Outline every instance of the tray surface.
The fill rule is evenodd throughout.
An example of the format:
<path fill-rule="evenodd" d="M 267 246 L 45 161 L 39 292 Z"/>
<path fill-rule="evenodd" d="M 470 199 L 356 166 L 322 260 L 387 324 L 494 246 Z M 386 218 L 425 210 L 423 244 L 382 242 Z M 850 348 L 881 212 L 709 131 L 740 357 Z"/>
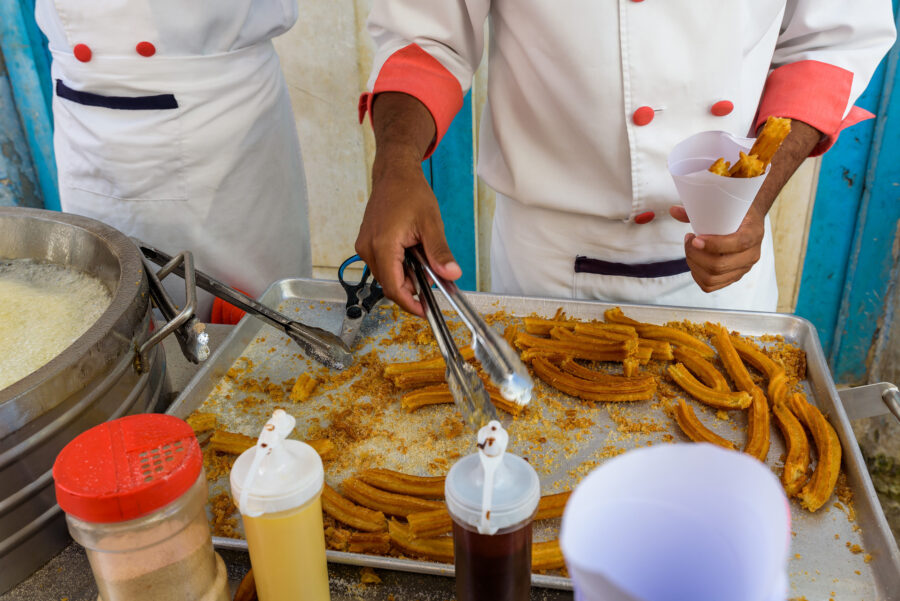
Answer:
<path fill-rule="evenodd" d="M 354 368 L 338 376 L 304 358 L 285 335 L 255 319 L 244 319 L 200 370 L 168 412 L 184 418 L 197 409 L 218 414 L 220 427 L 254 437 L 276 406 L 297 417 L 296 439 L 329 437 L 337 440 L 340 458 L 325 463 L 326 481 L 337 489 L 344 477 L 364 467 L 383 467 L 424 475 L 444 474 L 458 456 L 474 452 L 474 435 L 458 430 L 452 405 L 425 407 L 410 415 L 400 409 L 400 393 L 372 373 L 382 363 L 413 360 L 437 354 L 423 321 L 403 315 L 392 305 L 379 307 L 365 320 L 355 354 L 366 369 Z M 778 335 L 807 352 L 807 379 L 802 382 L 809 400 L 824 410 L 840 436 L 844 452 L 843 467 L 854 498 L 855 520 L 834 497 L 814 515 L 791 502 L 792 535 L 789 571 L 791 598 L 867 600 L 900 599 L 900 554 L 890 534 L 823 357 L 814 329 L 805 319 L 783 315 L 620 304 L 627 316 L 654 324 L 682 320 L 719 322 L 747 336 Z M 593 403 L 572 399 L 536 380 L 536 397 L 518 419 L 499 412 L 510 433 L 510 451 L 529 459 L 541 478 L 543 495 L 573 488 L 586 473 L 609 458 L 634 447 L 687 440 L 657 400 L 627 403 Z M 337 282 L 298 279 L 275 282 L 261 301 L 305 323 L 337 332 L 340 328 L 345 298 Z M 561 306 L 571 318 L 601 320 L 608 303 L 470 294 L 471 303 L 486 316 L 501 311 L 518 318 L 532 314 L 551 317 Z M 329 560 L 342 563 L 452 576 L 454 566 L 417 560 L 328 551 Z M 746 428 L 745 412 L 730 412 L 727 420 L 717 418 L 714 411 L 693 402 L 697 414 L 708 427 L 742 447 Z M 278 398 L 277 389 L 290 391 L 290 382 L 304 372 L 326 380 L 310 400 L 301 404 Z M 767 464 L 779 473 L 785 445 L 773 426 Z M 570 589 L 570 580 L 554 573 L 533 575 L 534 585 Z M 556 537 L 558 519 L 535 524 L 535 541 Z M 276 390 L 275 398 L 248 387 L 236 371 Z M 229 492 L 227 475 L 210 484 L 210 497 Z M 244 539 L 216 537 L 220 547 L 247 549 Z M 467 344 L 467 331 L 454 327 L 458 344 Z M 390 344 L 391 336 L 403 342 Z"/>

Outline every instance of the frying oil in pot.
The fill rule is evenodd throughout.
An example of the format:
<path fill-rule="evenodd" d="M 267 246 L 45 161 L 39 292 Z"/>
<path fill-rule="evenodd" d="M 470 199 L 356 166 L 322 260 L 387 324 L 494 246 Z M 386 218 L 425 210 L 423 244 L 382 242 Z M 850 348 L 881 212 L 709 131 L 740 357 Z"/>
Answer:
<path fill-rule="evenodd" d="M 0 390 L 23 378 L 44 365 L 59 354 L 94 324 L 111 302 L 111 294 L 99 279 L 80 272 L 57 265 L 39 263 L 29 259 L 0 260 Z"/>

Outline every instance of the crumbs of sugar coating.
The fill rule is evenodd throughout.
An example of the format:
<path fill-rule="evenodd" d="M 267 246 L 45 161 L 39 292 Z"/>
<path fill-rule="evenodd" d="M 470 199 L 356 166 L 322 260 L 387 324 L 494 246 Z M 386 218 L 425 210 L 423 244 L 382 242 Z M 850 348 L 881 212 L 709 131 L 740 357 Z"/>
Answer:
<path fill-rule="evenodd" d="M 663 432 L 667 430 L 666 426 L 660 424 L 651 418 L 647 417 L 643 417 L 639 419 L 633 419 L 625 413 L 629 410 L 611 403 L 606 405 L 607 411 L 610 417 L 617 425 L 617 431 L 624 433 L 630 433 L 649 434 L 657 432 Z"/>
<path fill-rule="evenodd" d="M 231 495 L 227 493 L 221 493 L 211 498 L 209 503 L 212 516 L 212 530 L 214 536 L 230 538 L 237 538 L 238 536 L 236 529 L 238 521 L 236 515 L 237 509 L 232 501 Z"/>

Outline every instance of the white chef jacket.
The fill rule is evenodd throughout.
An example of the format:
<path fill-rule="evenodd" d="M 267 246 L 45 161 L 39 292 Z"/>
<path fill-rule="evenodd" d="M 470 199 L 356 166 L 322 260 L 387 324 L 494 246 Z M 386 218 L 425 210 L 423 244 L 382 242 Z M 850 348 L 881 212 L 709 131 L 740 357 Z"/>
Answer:
<path fill-rule="evenodd" d="M 768 225 L 759 263 L 736 284 L 705 295 L 685 269 L 683 240 L 690 227 L 669 217 L 668 208 L 680 202 L 666 166 L 667 153 L 680 141 L 702 130 L 724 130 L 745 137 L 770 115 L 800 119 L 826 134 L 814 155 L 831 146 L 841 129 L 871 115 L 852 106 L 895 37 L 890 0 L 861 0 L 850 5 L 838 0 L 663 0 L 600 2 L 593 0 L 375 0 L 368 24 L 377 47 L 368 93 L 360 99 L 360 120 L 370 108 L 374 94 L 397 90 L 417 97 L 432 112 L 437 132 L 434 148 L 457 113 L 483 53 L 485 21 L 490 17 L 488 96 L 480 132 L 478 173 L 498 194 L 492 240 L 492 285 L 497 292 L 739 309 L 774 310 L 777 302 L 771 237 Z"/>
<path fill-rule="evenodd" d="M 53 58 L 55 146 L 62 210 L 96 218 L 173 255 L 184 249 L 193 251 L 196 267 L 254 296 L 260 294 L 274 279 L 311 274 L 306 184 L 290 99 L 271 39 L 289 29 L 297 18 L 296 0 L 219 0 L 215 2 L 183 2 L 172 0 L 36 0 L 36 20 L 47 37 Z M 183 283 L 172 275 L 165 281 L 170 291 L 183 290 Z M 199 315 L 208 315 L 212 297 L 202 294 Z"/>

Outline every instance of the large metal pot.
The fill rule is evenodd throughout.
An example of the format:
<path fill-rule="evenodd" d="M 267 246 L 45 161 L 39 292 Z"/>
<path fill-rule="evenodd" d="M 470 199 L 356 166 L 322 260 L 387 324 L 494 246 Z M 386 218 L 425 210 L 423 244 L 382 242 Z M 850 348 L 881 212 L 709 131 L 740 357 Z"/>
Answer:
<path fill-rule="evenodd" d="M 121 415 L 153 410 L 161 394 L 166 363 L 161 348 L 153 347 L 140 367 L 135 360 L 135 351 L 149 336 L 151 321 L 148 282 L 137 246 L 123 233 L 94 220 L 74 215 L 31 209 L 0 207 L 0 259 L 28 258 L 70 267 L 98 277 L 112 293 L 111 304 L 92 327 L 49 363 L 0 392 L 0 584 L 0 594 L 7 591 L 58 552 L 69 540 L 62 513 L 56 504 L 51 472 L 56 455 L 71 439 L 88 428 Z"/>

